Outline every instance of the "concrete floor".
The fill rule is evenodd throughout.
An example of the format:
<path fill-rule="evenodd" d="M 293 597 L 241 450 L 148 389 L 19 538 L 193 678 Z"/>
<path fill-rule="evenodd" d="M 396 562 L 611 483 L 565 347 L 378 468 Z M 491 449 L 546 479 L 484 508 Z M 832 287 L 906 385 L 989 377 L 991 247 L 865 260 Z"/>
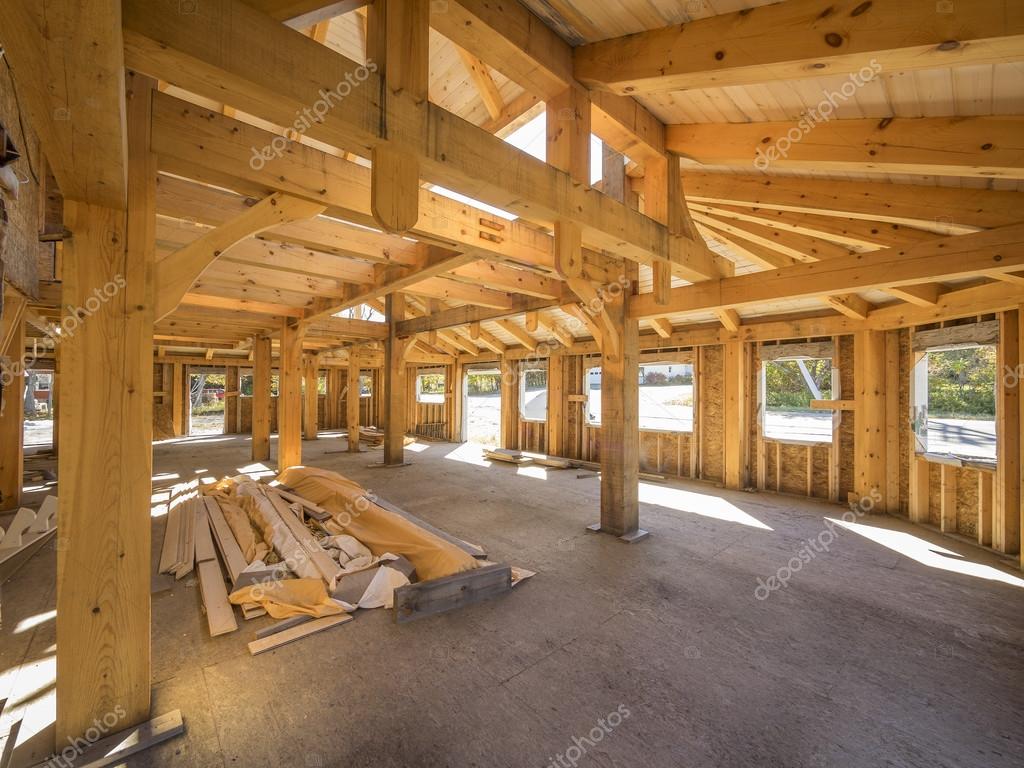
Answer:
<path fill-rule="evenodd" d="M 188 733 L 129 762 L 134 766 L 356 767 L 361 766 L 748 766 L 790 768 L 837 766 L 908 766 L 936 768 L 1020 766 L 1024 750 L 1024 584 L 1006 559 L 893 518 L 862 517 L 856 530 L 836 528 L 835 540 L 766 600 L 755 598 L 758 579 L 768 579 L 844 512 L 842 508 L 790 497 L 722 491 L 701 482 L 643 486 L 642 522 L 654 535 L 635 546 L 583 531 L 598 510 L 598 480 L 576 478 L 577 472 L 483 464 L 475 447 L 435 444 L 415 445 L 405 469 L 368 469 L 381 453 L 339 454 L 340 440 L 325 437 L 304 445 L 307 462 L 339 470 L 440 527 L 486 547 L 494 559 L 536 570 L 538 575 L 501 599 L 400 627 L 385 610 L 360 612 L 355 622 L 253 658 L 245 645 L 268 619 L 244 622 L 236 634 L 209 638 L 195 581 L 153 580 L 153 713 L 181 708 Z M 4 589 L 0 692 L 16 707 L 51 713 L 55 552 L 51 546 L 31 561 Z M 246 438 L 197 438 L 155 447 L 156 488 L 189 478 L 234 473 L 249 464 Z M 159 554 L 164 520 L 154 519 L 153 553 Z"/>

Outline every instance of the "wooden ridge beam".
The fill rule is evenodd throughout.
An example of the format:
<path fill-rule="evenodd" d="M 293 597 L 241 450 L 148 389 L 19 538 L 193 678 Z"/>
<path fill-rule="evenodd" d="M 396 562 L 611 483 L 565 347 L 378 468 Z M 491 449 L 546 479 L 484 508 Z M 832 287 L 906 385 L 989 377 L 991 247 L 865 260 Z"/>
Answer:
<path fill-rule="evenodd" d="M 791 0 L 781 3 L 714 16 L 678 25 L 581 46 L 573 54 L 574 76 L 585 84 L 628 95 L 697 88 L 736 86 L 832 75 L 886 72 L 1014 61 L 1024 57 L 1024 11 L 1016 4 L 992 0 L 950 5 L 938 11 L 934 0 L 904 0 L 898 3 L 816 0 Z"/>
<path fill-rule="evenodd" d="M 831 295 L 904 284 L 912 285 L 931 280 L 940 281 L 965 275 L 989 276 L 1018 269 L 1024 264 L 1024 223 L 971 234 L 938 239 L 900 250 L 887 249 L 717 280 L 673 289 L 667 306 L 658 306 L 652 293 L 633 297 L 630 303 L 630 316 L 644 318 L 680 312 L 741 306 L 788 298 Z"/>
<path fill-rule="evenodd" d="M 506 310 L 472 306 L 466 306 L 444 310 L 426 316 L 408 319 L 398 323 L 398 333 L 403 337 L 421 332 L 461 326 L 480 321 L 500 319 L 521 314 L 528 311 L 539 310 L 558 305 L 557 301 L 524 297 L 512 297 L 512 307 Z"/>

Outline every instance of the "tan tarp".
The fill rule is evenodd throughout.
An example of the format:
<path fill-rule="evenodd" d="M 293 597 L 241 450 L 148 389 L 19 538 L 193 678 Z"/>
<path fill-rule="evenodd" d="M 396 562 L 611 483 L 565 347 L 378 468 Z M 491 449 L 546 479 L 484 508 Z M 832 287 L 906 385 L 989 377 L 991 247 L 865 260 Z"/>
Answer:
<path fill-rule="evenodd" d="M 413 564 L 419 580 L 430 580 L 477 568 L 479 564 L 476 559 L 457 547 L 396 514 L 380 507 L 367 498 L 365 489 L 340 475 L 331 471 L 309 467 L 292 467 L 284 471 L 277 479 L 303 497 L 322 507 L 332 515 L 333 527 L 329 522 L 328 527 L 356 538 L 371 550 L 375 556 L 391 553 L 404 556 Z"/>
<path fill-rule="evenodd" d="M 346 612 L 339 604 L 328 597 L 325 584 L 321 579 L 306 578 L 275 580 L 243 587 L 230 594 L 229 601 L 236 605 L 255 603 L 261 605 L 271 617 L 278 619 L 301 615 L 320 617 L 339 614 Z"/>
<path fill-rule="evenodd" d="M 204 486 L 203 490 L 205 494 L 217 498 L 226 521 L 235 537 L 247 563 L 251 563 L 256 559 L 269 563 L 277 558 L 268 558 L 272 550 L 269 544 L 268 531 L 255 499 L 250 496 L 237 496 L 237 483 L 229 478 L 225 478 L 215 484 Z"/>

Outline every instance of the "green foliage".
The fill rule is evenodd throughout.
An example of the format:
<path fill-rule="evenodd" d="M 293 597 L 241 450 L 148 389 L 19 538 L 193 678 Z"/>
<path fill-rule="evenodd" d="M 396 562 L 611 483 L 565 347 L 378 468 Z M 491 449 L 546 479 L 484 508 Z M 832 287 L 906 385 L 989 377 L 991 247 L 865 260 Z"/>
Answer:
<path fill-rule="evenodd" d="M 810 400 L 817 399 L 806 382 L 800 368 L 798 361 L 788 360 L 786 361 L 770 361 L 765 363 L 765 394 L 768 408 L 775 410 L 803 410 L 810 409 Z M 801 361 L 820 392 L 822 400 L 832 398 L 831 360 L 821 358 Z"/>
<path fill-rule="evenodd" d="M 500 375 L 495 373 L 471 373 L 468 374 L 468 391 L 470 395 L 484 395 L 497 393 L 500 388 Z"/>
<path fill-rule="evenodd" d="M 546 389 L 547 385 L 547 370 L 533 369 L 535 370 L 528 370 L 524 372 L 525 388 L 528 391 L 533 391 Z"/>
<path fill-rule="evenodd" d="M 988 346 L 929 352 L 927 356 L 928 364 L 928 410 L 931 417 L 955 418 L 959 417 L 995 419 L 996 350 L 994 346 Z"/>
<path fill-rule="evenodd" d="M 426 395 L 445 394 L 445 378 L 444 374 L 422 374 L 420 377 L 420 382 L 419 393 Z"/>

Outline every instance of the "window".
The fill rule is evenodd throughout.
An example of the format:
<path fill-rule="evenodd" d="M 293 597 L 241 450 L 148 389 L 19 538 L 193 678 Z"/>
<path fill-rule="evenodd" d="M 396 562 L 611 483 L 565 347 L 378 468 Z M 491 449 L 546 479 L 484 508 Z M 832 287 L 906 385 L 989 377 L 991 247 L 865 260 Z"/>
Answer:
<path fill-rule="evenodd" d="M 372 376 L 368 374 L 361 374 L 359 378 L 360 398 L 370 398 L 372 395 Z"/>
<path fill-rule="evenodd" d="M 654 363 L 640 365 L 639 382 L 639 425 L 641 430 L 650 430 L 680 432 L 693 432 L 693 365 L 686 363 Z"/>
<path fill-rule="evenodd" d="M 833 410 L 812 409 L 811 401 L 835 399 L 834 392 L 837 372 L 833 371 L 831 358 L 813 357 L 778 357 L 764 361 L 762 368 L 762 425 L 764 438 L 800 442 L 831 443 L 833 431 Z"/>
<path fill-rule="evenodd" d="M 995 414 L 997 359 L 996 346 L 991 344 L 963 344 L 954 346 L 930 348 L 923 352 L 913 371 L 912 390 L 913 421 L 917 452 L 940 454 L 991 462 L 996 460 Z"/>
<path fill-rule="evenodd" d="M 547 418 L 547 399 L 548 373 L 546 368 L 525 368 L 521 371 L 520 380 L 520 392 L 519 405 L 521 418 L 525 421 L 545 422 Z"/>
<path fill-rule="evenodd" d="M 436 373 L 432 372 L 419 374 L 416 379 L 416 399 L 418 403 L 443 403 L 445 399 L 445 377 L 444 373 Z"/>
<path fill-rule="evenodd" d="M 254 375 L 251 373 L 241 373 L 239 379 L 239 389 L 241 397 L 251 397 L 253 394 L 253 389 Z M 276 397 L 278 394 L 279 377 L 274 373 L 271 377 L 271 395 Z"/>
<path fill-rule="evenodd" d="M 585 375 L 586 401 L 586 423 L 590 425 L 599 426 L 601 422 L 601 367 L 592 367 L 587 369 Z"/>

